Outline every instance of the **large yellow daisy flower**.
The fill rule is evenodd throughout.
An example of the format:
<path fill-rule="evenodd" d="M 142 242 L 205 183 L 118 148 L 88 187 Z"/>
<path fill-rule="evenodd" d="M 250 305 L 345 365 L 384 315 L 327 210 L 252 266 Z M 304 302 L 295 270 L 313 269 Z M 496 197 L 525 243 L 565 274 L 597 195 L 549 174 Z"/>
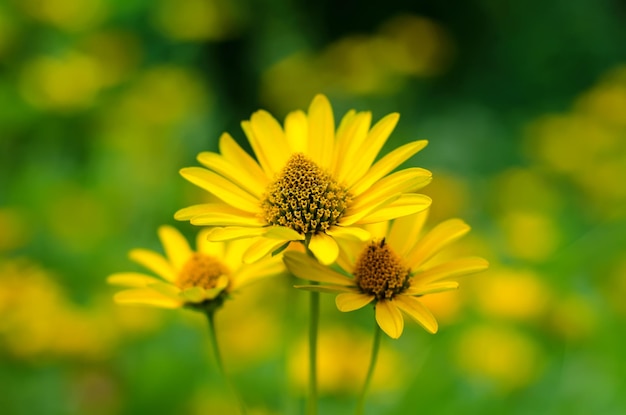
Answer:
<path fill-rule="evenodd" d="M 203 230 L 197 234 L 197 250 L 193 252 L 187 241 L 179 231 L 169 226 L 161 226 L 158 230 L 158 234 L 167 256 L 145 249 L 135 249 L 130 252 L 130 258 L 156 274 L 159 278 L 144 273 L 130 272 L 116 273 L 109 276 L 107 280 L 110 284 L 123 286 L 130 288 L 117 293 L 113 299 L 119 304 L 140 304 L 166 308 L 177 308 L 186 306 L 206 311 L 213 311 L 223 303 L 229 293 L 244 285 L 262 278 L 278 274 L 285 271 L 281 256 L 269 257 L 250 265 L 242 263 L 242 255 L 249 244 L 243 241 L 211 242 L 207 239 L 207 230 Z"/>
<path fill-rule="evenodd" d="M 452 278 L 486 269 L 488 265 L 486 260 L 476 257 L 456 259 L 430 266 L 428 261 L 446 246 L 468 232 L 471 228 L 460 219 L 452 219 L 441 223 L 421 238 L 419 236 L 428 211 L 396 219 L 390 227 L 386 223 L 378 232 L 373 231 L 379 238 L 365 242 L 342 244 L 342 254 L 337 262 L 351 276 L 349 277 L 322 265 L 305 254 L 298 252 L 287 252 L 284 259 L 288 269 L 298 277 L 317 282 L 323 285 L 306 285 L 297 287 L 315 291 L 338 293 L 336 304 L 339 310 L 345 312 L 356 310 L 374 302 L 376 320 L 381 329 L 392 338 L 399 338 L 403 330 L 404 322 L 401 311 L 412 318 L 431 334 L 438 330 L 438 324 L 435 318 L 419 299 L 423 295 L 455 289 L 459 286 Z"/>
<path fill-rule="evenodd" d="M 283 128 L 267 111 L 256 111 L 249 121 L 242 122 L 242 127 L 256 156 L 258 163 L 240 147 L 227 132 L 222 135 L 219 142 L 220 154 L 208 152 L 199 153 L 198 160 L 207 168 L 191 167 L 180 170 L 183 177 L 217 197 L 222 202 L 190 206 L 179 211 L 174 216 L 180 220 L 190 220 L 194 225 L 217 227 L 210 234 L 210 239 L 216 241 L 253 237 L 257 238 L 245 254 L 245 262 L 253 262 L 293 241 L 303 241 L 322 263 L 329 264 L 335 261 L 338 255 L 337 239 L 368 239 L 370 235 L 357 225 L 379 222 L 421 211 L 431 204 L 430 198 L 414 192 L 430 182 L 432 174 L 423 168 L 409 168 L 388 174 L 427 145 L 427 140 L 414 141 L 398 148 L 376 161 L 378 154 L 397 123 L 399 115 L 395 113 L 386 116 L 370 128 L 371 113 L 351 110 L 345 115 L 336 130 L 331 105 L 325 96 L 319 95 L 313 99 L 308 112 L 296 111 L 287 115 Z"/>

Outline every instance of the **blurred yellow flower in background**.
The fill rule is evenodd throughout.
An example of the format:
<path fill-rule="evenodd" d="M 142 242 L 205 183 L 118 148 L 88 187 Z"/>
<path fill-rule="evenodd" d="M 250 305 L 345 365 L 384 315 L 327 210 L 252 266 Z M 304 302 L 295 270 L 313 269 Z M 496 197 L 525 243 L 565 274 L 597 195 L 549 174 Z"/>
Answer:
<path fill-rule="evenodd" d="M 319 334 L 318 356 L 319 372 L 318 378 L 320 391 L 325 394 L 331 395 L 352 395 L 361 389 L 360 380 L 365 377 L 367 368 L 363 363 L 368 357 L 370 350 L 369 340 L 371 336 L 355 328 L 337 327 L 323 328 Z M 402 356 L 394 350 L 388 347 L 382 346 L 378 356 L 379 365 L 372 383 L 372 388 L 378 392 L 388 392 L 401 386 L 407 375 L 406 367 L 402 362 Z M 291 383 L 294 387 L 304 390 L 308 377 L 308 368 L 306 364 L 307 342 L 303 339 L 290 350 L 288 358 L 288 370 Z"/>
<path fill-rule="evenodd" d="M 622 217 L 626 212 L 626 186 L 623 180 L 626 175 L 626 142 L 623 138 L 626 131 L 626 116 L 622 106 L 626 100 L 626 67 L 622 66 L 611 71 L 593 87 L 580 96 L 571 110 L 565 113 L 547 115 L 530 124 L 526 141 L 528 153 L 548 169 L 566 177 L 580 189 L 586 199 L 585 206 L 596 214 L 605 217 Z M 593 174 L 580 174 L 593 171 Z"/>
<path fill-rule="evenodd" d="M 130 252 L 131 259 L 154 272 L 160 279 L 147 274 L 132 272 L 117 273 L 109 276 L 108 283 L 123 286 L 131 288 L 115 294 L 114 300 L 121 304 L 140 304 L 166 308 L 175 308 L 189 306 L 203 310 L 213 310 L 222 305 L 227 295 L 243 286 L 259 279 L 279 274 L 285 270 L 280 256 L 267 258 L 252 265 L 242 265 L 241 257 L 247 246 L 246 242 L 234 241 L 228 243 L 207 241 L 207 230 L 200 231 L 197 236 L 197 250 L 193 251 L 186 240 L 178 230 L 169 226 L 161 226 L 158 231 L 160 239 L 166 253 L 166 257 L 150 250 L 136 249 Z"/>
<path fill-rule="evenodd" d="M 88 30 L 93 28 L 103 21 L 107 13 L 108 5 L 106 1 L 100 0 L 24 0 L 17 3 L 23 10 L 27 14 L 36 19 L 54 26 L 60 29 L 70 32 L 75 32 Z"/>
<path fill-rule="evenodd" d="M 0 208 L 0 229 L 3 229 L 0 233 L 0 253 L 3 252 L 12 250 L 24 246 L 30 240 L 32 231 L 26 216 L 19 208 L 4 206 Z"/>
<path fill-rule="evenodd" d="M 538 168 L 531 168 L 511 167 L 496 176 L 493 180 L 493 185 L 490 192 L 490 196 L 494 201 L 495 208 L 506 216 L 510 211 L 557 215 L 559 214 L 564 204 L 562 192 L 548 176 Z"/>
<path fill-rule="evenodd" d="M 349 273 L 349 277 L 317 263 L 308 256 L 299 252 L 286 252 L 285 262 L 289 270 L 300 278 L 318 282 L 324 285 L 306 285 L 297 287 L 315 291 L 338 293 L 336 304 L 339 310 L 347 312 L 359 309 L 371 303 L 375 303 L 376 320 L 381 329 L 392 338 L 400 338 L 404 325 L 401 311 L 408 315 L 430 333 L 438 332 L 438 324 L 435 318 L 418 298 L 424 295 L 457 289 L 459 283 L 449 279 L 487 269 L 488 264 L 486 260 L 476 257 L 455 259 L 434 265 L 428 262 L 445 247 L 469 232 L 470 227 L 459 219 L 451 219 L 441 223 L 423 236 L 419 237 L 428 212 L 424 212 L 396 219 L 391 226 L 385 224 L 370 228 L 376 239 L 366 242 L 355 242 L 346 244 L 338 261 L 339 266 Z"/>
<path fill-rule="evenodd" d="M 121 312 L 108 306 L 110 302 L 96 301 L 92 304 L 80 306 L 72 302 L 56 276 L 27 259 L 8 260 L 3 258 L 0 263 L 0 345 L 14 357 L 34 360 L 43 356 L 59 358 L 78 358 L 98 361 L 109 357 L 116 350 L 121 334 L 140 333 L 152 330 L 159 326 L 158 321 L 154 316 L 145 314 L 139 319 L 127 312 Z"/>
<path fill-rule="evenodd" d="M 522 321 L 537 321 L 544 318 L 553 298 L 551 291 L 539 274 L 527 270 L 499 268 L 491 271 L 489 276 L 483 275 L 476 278 L 475 285 L 476 297 L 479 310 L 489 317 Z"/>
<path fill-rule="evenodd" d="M 243 21 L 241 7 L 235 2 L 224 0 L 159 0 L 156 4 L 153 14 L 153 20 L 156 26 L 167 36 L 175 40 L 190 41 L 216 40 L 231 36 L 239 31 Z"/>
<path fill-rule="evenodd" d="M 130 31 L 115 29 L 109 29 L 96 32 L 88 36 L 80 42 L 79 50 L 92 58 L 100 69 L 99 74 L 101 83 L 105 86 L 112 86 L 128 79 L 139 66 L 143 54 L 141 41 L 138 35 Z"/>
<path fill-rule="evenodd" d="M 11 15 L 1 8 L 0 9 L 0 58 L 2 58 L 5 54 L 10 52 L 13 47 L 15 47 L 16 41 L 18 37 L 17 35 L 18 33 L 17 26 L 13 20 Z"/>
<path fill-rule="evenodd" d="M 211 102 L 210 88 L 203 80 L 200 74 L 186 67 L 169 64 L 164 64 L 149 68 L 140 74 L 130 88 L 125 91 L 118 104 L 110 109 L 114 118 L 114 122 L 124 124 L 112 126 L 124 129 L 126 124 L 144 126 L 153 126 L 159 129 L 173 125 L 201 110 Z"/>
<path fill-rule="evenodd" d="M 264 102 L 285 111 L 295 105 L 303 105 L 311 95 L 321 90 L 330 91 L 349 96 L 386 95 L 397 93 L 413 79 L 437 76 L 446 71 L 455 56 L 454 42 L 444 26 L 427 17 L 402 13 L 389 18 L 382 22 L 380 28 L 372 34 L 349 34 L 334 41 L 320 51 L 306 50 L 299 50 L 283 58 L 268 68 L 263 74 L 261 92 Z"/>
<path fill-rule="evenodd" d="M 500 219 L 500 227 L 504 234 L 504 246 L 511 256 L 531 261 L 542 261 L 548 259 L 557 249 L 559 245 L 560 239 L 559 229 L 554 222 L 553 217 L 540 213 L 521 212 L 510 210 L 504 217 Z"/>
<path fill-rule="evenodd" d="M 544 363 L 544 353 L 534 339 L 512 328 L 493 325 L 477 325 L 467 330 L 461 337 L 456 345 L 456 359 L 461 370 L 473 378 L 489 381 L 494 389 L 502 393 L 506 393 L 512 390 L 522 388 L 534 380 L 542 371 Z"/>
<path fill-rule="evenodd" d="M 436 202 L 436 209 L 430 209 L 429 214 L 429 220 L 436 222 L 445 220 L 451 217 L 455 217 L 465 212 L 468 207 L 471 193 L 465 178 L 454 176 L 438 171 L 435 179 L 423 192 Z"/>
<path fill-rule="evenodd" d="M 623 300 L 626 296 L 626 252 L 622 252 L 620 258 L 614 266 L 610 274 L 609 280 L 604 288 L 604 293 L 607 300 L 614 310 L 621 316 L 626 317 L 626 304 Z"/>
<path fill-rule="evenodd" d="M 335 261 L 339 253 L 337 240 L 348 239 L 366 240 L 370 235 L 357 225 L 384 221 L 424 210 L 430 205 L 431 199 L 415 192 L 430 182 L 432 173 L 422 168 L 409 168 L 388 174 L 427 145 L 425 140 L 414 141 L 400 147 L 373 163 L 400 118 L 398 114 L 389 114 L 370 128 L 371 113 L 351 110 L 345 115 L 336 131 L 331 105 L 325 96 L 317 95 L 310 105 L 308 115 L 301 111 L 292 112 L 286 118 L 284 128 L 266 111 L 257 111 L 242 126 L 259 162 L 248 155 L 227 132 L 220 137 L 220 154 L 205 152 L 198 154 L 198 160 L 207 168 L 193 167 L 181 169 L 182 176 L 220 199 L 221 203 L 201 204 L 179 210 L 174 217 L 180 220 L 190 220 L 194 225 L 218 227 L 209 233 L 209 239 L 216 241 L 256 237 L 244 256 L 245 262 L 253 262 L 293 241 L 303 241 L 322 263 L 329 264 Z"/>
<path fill-rule="evenodd" d="M 93 105 L 102 86 L 101 69 L 93 58 L 87 55 L 73 51 L 68 51 L 63 54 L 56 56 L 49 55 L 38 57 L 27 63 L 23 70 L 21 82 L 21 92 L 26 101 L 38 108 L 68 112 L 80 110 Z"/>
<path fill-rule="evenodd" d="M 380 64 L 387 66 L 389 71 L 414 76 L 434 76 L 440 74 L 446 70 L 451 62 L 455 51 L 452 39 L 445 28 L 435 21 L 423 16 L 407 14 L 401 14 L 384 21 L 379 31 L 386 47 L 378 51 L 380 59 Z"/>
<path fill-rule="evenodd" d="M 580 96 L 575 104 L 575 109 L 580 112 L 587 114 L 607 124 L 616 127 L 626 127 L 626 115 L 623 110 L 626 106 L 626 66 L 622 65 L 611 70 L 591 89 Z"/>
<path fill-rule="evenodd" d="M 579 294 L 570 293 L 558 298 L 552 305 L 548 319 L 549 328 L 551 331 L 569 342 L 579 342 L 587 340 L 596 334 L 599 327 L 599 320 L 597 308 L 590 300 Z M 619 302 L 623 304 L 622 297 Z"/>

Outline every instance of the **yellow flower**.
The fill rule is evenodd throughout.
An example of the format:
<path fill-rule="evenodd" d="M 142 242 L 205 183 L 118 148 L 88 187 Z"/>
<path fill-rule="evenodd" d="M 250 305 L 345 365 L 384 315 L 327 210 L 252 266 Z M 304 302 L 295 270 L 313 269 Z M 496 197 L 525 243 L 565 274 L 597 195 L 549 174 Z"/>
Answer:
<path fill-rule="evenodd" d="M 242 264 L 241 257 L 248 244 L 242 241 L 220 242 L 210 242 L 207 238 L 208 229 L 199 232 L 197 238 L 197 250 L 193 251 L 184 237 L 175 228 L 168 226 L 161 226 L 158 230 L 159 237 L 166 253 L 166 257 L 150 250 L 136 249 L 130 252 L 131 259 L 158 275 L 160 279 L 147 274 L 130 272 L 112 274 L 107 278 L 110 284 L 125 286 L 129 288 L 116 294 L 114 298 L 118 304 L 141 304 L 167 308 L 192 307 L 206 311 L 214 310 L 222 304 L 228 294 L 244 285 L 256 280 L 284 272 L 281 256 L 268 257 L 252 265 Z"/>
<path fill-rule="evenodd" d="M 458 282 L 449 279 L 486 269 L 488 265 L 486 260 L 477 257 L 459 258 L 434 265 L 428 261 L 446 246 L 464 235 L 470 230 L 469 226 L 459 219 L 452 219 L 442 222 L 421 238 L 418 238 L 427 215 L 425 211 L 417 214 L 396 219 L 391 226 L 384 225 L 377 234 L 383 238 L 362 242 L 346 244 L 337 264 L 352 276 L 350 277 L 322 265 L 301 252 L 287 252 L 284 259 L 288 269 L 298 277 L 323 284 L 298 286 L 298 288 L 339 294 L 336 298 L 336 304 L 339 310 L 345 312 L 356 310 L 374 302 L 376 320 L 381 329 L 392 338 L 399 338 L 403 330 L 404 323 L 401 311 L 407 314 L 429 332 L 434 334 L 438 329 L 438 322 L 418 298 L 424 295 L 451 290 L 458 288 Z"/>
<path fill-rule="evenodd" d="M 195 225 L 217 227 L 208 236 L 214 241 L 256 237 L 244 257 L 245 262 L 253 262 L 293 241 L 303 241 L 323 264 L 335 262 L 339 252 L 336 239 L 353 239 L 366 240 L 370 237 L 359 225 L 385 221 L 426 209 L 432 203 L 429 197 L 414 192 L 430 182 L 432 174 L 423 168 L 409 168 L 388 174 L 427 145 L 427 140 L 415 141 L 402 146 L 373 163 L 398 121 L 399 114 L 389 114 L 370 128 L 371 113 L 351 110 L 345 115 L 336 130 L 331 105 L 324 95 L 316 95 L 306 115 L 303 111 L 295 111 L 287 115 L 283 128 L 268 112 L 261 110 L 254 113 L 249 121 L 243 121 L 242 127 L 256 156 L 258 163 L 239 146 L 227 132 L 220 137 L 220 154 L 205 152 L 198 154 L 198 160 L 207 168 L 191 167 L 180 170 L 183 177 L 217 197 L 221 202 L 191 206 L 178 211 L 175 216 L 178 220 L 189 220 Z"/>

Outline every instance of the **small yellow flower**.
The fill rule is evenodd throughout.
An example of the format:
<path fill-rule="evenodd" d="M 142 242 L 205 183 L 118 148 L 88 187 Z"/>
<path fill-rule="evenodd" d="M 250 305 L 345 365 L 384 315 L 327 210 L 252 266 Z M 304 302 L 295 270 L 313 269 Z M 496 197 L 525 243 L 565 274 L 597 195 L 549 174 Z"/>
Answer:
<path fill-rule="evenodd" d="M 469 226 L 459 219 L 453 219 L 442 222 L 421 238 L 418 238 L 427 215 L 425 211 L 417 214 L 396 219 L 391 226 L 386 225 L 379 233 L 380 239 L 346 244 L 338 260 L 340 267 L 349 273 L 351 278 L 320 264 L 301 252 L 287 252 L 284 259 L 288 269 L 299 278 L 315 281 L 323 285 L 304 285 L 297 288 L 339 294 L 336 298 L 336 304 L 339 310 L 345 312 L 356 310 L 374 302 L 376 320 L 381 329 L 392 338 L 399 338 L 403 330 L 404 322 L 401 311 L 407 314 L 429 332 L 434 334 L 438 329 L 438 323 L 432 314 L 420 301 L 418 297 L 428 294 L 458 289 L 458 282 L 449 279 L 486 269 L 488 265 L 486 260 L 476 257 L 454 259 L 435 265 L 429 265 L 428 261 L 446 246 L 464 235 L 470 230 Z"/>
<path fill-rule="evenodd" d="M 118 273 L 110 275 L 107 280 L 111 284 L 124 286 L 130 288 L 116 294 L 114 300 L 121 304 L 141 304 L 167 308 L 177 308 L 185 306 L 196 308 L 206 311 L 213 310 L 221 305 L 228 294 L 244 285 L 262 278 L 278 274 L 285 270 L 280 256 L 268 257 L 252 265 L 242 264 L 241 257 L 248 244 L 242 241 L 220 242 L 210 242 L 207 238 L 208 229 L 199 232 L 197 238 L 197 250 L 193 252 L 187 241 L 179 231 L 169 226 L 161 226 L 158 231 L 159 236 L 167 257 L 149 250 L 137 249 L 130 251 L 130 258 L 158 275 L 160 279 L 147 274 L 132 272 Z"/>
<path fill-rule="evenodd" d="M 371 113 L 350 111 L 344 116 L 336 130 L 331 105 L 324 95 L 316 95 L 307 114 L 300 110 L 288 114 L 283 127 L 267 111 L 258 111 L 241 124 L 259 163 L 239 146 L 227 132 L 220 137 L 220 154 L 205 152 L 198 154 L 198 160 L 207 168 L 193 167 L 181 169 L 181 176 L 220 199 L 219 203 L 196 205 L 182 209 L 174 216 L 180 220 L 190 220 L 194 225 L 216 227 L 208 236 L 214 241 L 256 237 L 244 256 L 245 262 L 253 262 L 293 241 L 303 241 L 322 263 L 329 264 L 335 261 L 339 253 L 337 240 L 348 239 L 368 240 L 369 236 L 359 225 L 384 221 L 418 212 L 430 206 L 431 199 L 415 192 L 430 182 L 432 174 L 423 168 L 409 168 L 388 174 L 427 145 L 427 140 L 415 141 L 402 146 L 374 162 L 399 119 L 399 114 L 389 114 L 370 128 Z"/>

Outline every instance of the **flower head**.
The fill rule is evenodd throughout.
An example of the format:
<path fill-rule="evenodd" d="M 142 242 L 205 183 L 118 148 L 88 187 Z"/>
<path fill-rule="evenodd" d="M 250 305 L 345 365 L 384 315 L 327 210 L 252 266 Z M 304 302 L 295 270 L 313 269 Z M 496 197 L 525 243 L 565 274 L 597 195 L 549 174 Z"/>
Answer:
<path fill-rule="evenodd" d="M 241 256 L 249 244 L 241 241 L 219 242 L 210 242 L 207 238 L 207 230 L 203 230 L 197 234 L 197 250 L 193 251 L 184 237 L 175 228 L 168 226 L 161 226 L 158 231 L 160 239 L 166 253 L 165 257 L 158 253 L 143 249 L 135 249 L 130 252 L 131 259 L 157 274 L 160 279 L 144 273 L 129 272 L 112 274 L 107 278 L 110 284 L 125 286 L 130 288 L 117 293 L 114 298 L 116 302 L 124 304 L 141 304 L 167 308 L 177 308 L 185 306 L 206 310 L 214 310 L 221 305 L 229 293 L 253 281 L 284 272 L 281 256 L 269 257 L 251 265 L 241 263 Z"/>
<path fill-rule="evenodd" d="M 404 322 L 401 311 L 405 313 L 432 334 L 438 330 L 437 321 L 431 313 L 419 300 L 420 296 L 459 288 L 457 282 L 450 279 L 486 269 L 489 264 L 483 258 L 471 257 L 451 260 L 435 265 L 429 264 L 429 260 L 446 246 L 464 235 L 470 230 L 469 226 L 459 219 L 452 219 L 441 223 L 421 238 L 419 236 L 428 211 L 416 214 L 396 219 L 391 226 L 385 225 L 376 238 L 366 242 L 354 242 L 342 244 L 343 249 L 338 261 L 339 265 L 350 277 L 324 266 L 301 252 L 287 252 L 284 259 L 288 269 L 298 277 L 317 282 L 322 285 L 302 285 L 297 288 L 340 294 L 335 298 L 338 309 L 344 312 L 359 309 L 373 302 L 375 306 L 376 321 L 382 330 L 392 338 L 399 338 L 403 330 Z"/>
<path fill-rule="evenodd" d="M 430 182 L 432 174 L 423 168 L 409 168 L 388 174 L 427 145 L 427 140 L 415 141 L 402 146 L 373 163 L 397 123 L 399 114 L 389 114 L 370 128 L 371 113 L 348 111 L 336 130 L 331 106 L 325 96 L 319 95 L 313 99 L 308 112 L 296 111 L 287 115 L 283 128 L 267 111 L 257 111 L 242 126 L 258 161 L 249 156 L 226 132 L 220 137 L 220 154 L 205 152 L 198 154 L 198 160 L 207 168 L 191 167 L 180 170 L 183 177 L 217 197 L 221 202 L 190 206 L 178 211 L 175 217 L 180 220 L 189 220 L 195 225 L 216 227 L 209 235 L 211 240 L 218 241 L 252 237 L 256 238 L 244 256 L 245 262 L 253 262 L 293 241 L 303 241 L 322 263 L 329 264 L 335 261 L 339 253 L 337 240 L 346 239 L 368 240 L 369 234 L 357 225 L 380 222 L 422 211 L 430 205 L 430 198 L 415 192 Z"/>

